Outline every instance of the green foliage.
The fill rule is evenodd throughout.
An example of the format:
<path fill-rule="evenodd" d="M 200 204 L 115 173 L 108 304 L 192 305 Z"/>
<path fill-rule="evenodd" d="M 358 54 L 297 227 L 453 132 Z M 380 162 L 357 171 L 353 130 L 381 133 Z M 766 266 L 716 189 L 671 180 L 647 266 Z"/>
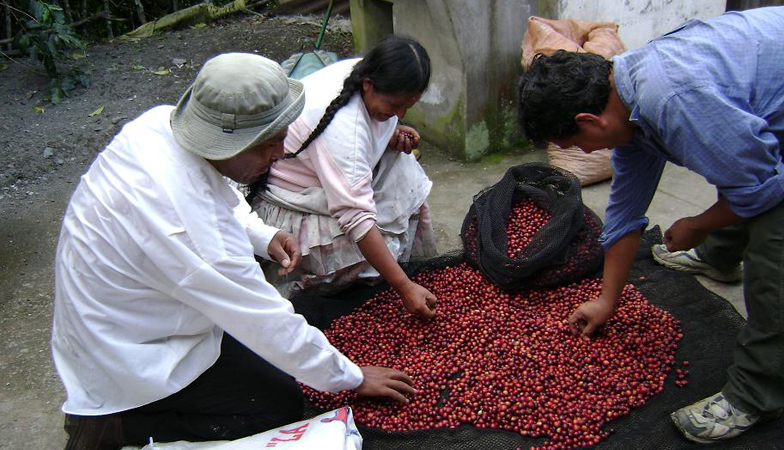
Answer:
<path fill-rule="evenodd" d="M 61 71 L 58 67 L 67 61 L 69 53 L 75 50 L 86 50 L 86 43 L 77 36 L 70 25 L 65 24 L 64 14 L 61 7 L 38 0 L 28 0 L 27 5 L 31 19 L 24 23 L 14 42 L 15 47 L 43 66 L 50 79 L 50 101 L 54 104 L 60 103 L 62 97 L 79 85 L 87 86 L 89 82 L 87 75 L 75 67 L 71 67 L 65 71 Z"/>

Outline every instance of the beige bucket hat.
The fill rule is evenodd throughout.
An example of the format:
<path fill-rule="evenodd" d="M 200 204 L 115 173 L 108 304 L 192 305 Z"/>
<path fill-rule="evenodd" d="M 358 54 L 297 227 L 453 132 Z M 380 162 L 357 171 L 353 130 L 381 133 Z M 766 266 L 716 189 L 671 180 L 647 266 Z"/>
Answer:
<path fill-rule="evenodd" d="M 300 81 L 288 78 L 279 64 L 262 56 L 248 53 L 226 53 L 215 57 L 206 62 L 193 83 L 183 95 L 171 115 L 171 126 L 177 143 L 189 151 L 210 160 L 222 160 L 230 158 L 252 146 L 267 140 L 278 134 L 298 117 L 304 106 L 304 86 Z"/>

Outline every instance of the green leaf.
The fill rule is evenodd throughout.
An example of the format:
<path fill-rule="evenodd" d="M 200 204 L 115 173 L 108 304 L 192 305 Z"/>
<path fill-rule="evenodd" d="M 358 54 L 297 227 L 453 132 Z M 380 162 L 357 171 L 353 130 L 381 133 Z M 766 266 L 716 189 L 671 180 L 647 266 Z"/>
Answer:
<path fill-rule="evenodd" d="M 77 60 L 82 59 L 86 57 L 84 54 L 76 53 L 74 53 L 71 55 L 72 59 Z"/>
<path fill-rule="evenodd" d="M 33 106 L 34 112 L 42 114 L 45 112 L 45 108 L 40 106 Z"/>
<path fill-rule="evenodd" d="M 167 69 L 163 69 L 165 70 L 161 70 L 153 72 L 154 74 L 162 76 L 169 75 L 170 73 L 171 72 Z"/>
<path fill-rule="evenodd" d="M 92 117 L 93 117 L 98 115 L 102 113 L 104 109 L 104 106 L 101 106 L 87 116 Z"/>
<path fill-rule="evenodd" d="M 36 20 L 41 21 L 44 14 L 45 8 L 43 3 L 39 1 L 35 1 L 31 2 L 30 6 L 32 10 L 33 16 Z"/>
<path fill-rule="evenodd" d="M 65 23 L 65 19 L 64 14 L 62 8 L 54 6 L 51 9 L 53 10 L 52 14 L 54 19 L 54 22 L 58 24 L 63 24 Z"/>
<path fill-rule="evenodd" d="M 206 27 L 206 24 L 204 23 L 198 23 L 193 25 L 189 28 L 197 29 L 204 28 Z"/>
<path fill-rule="evenodd" d="M 89 75 L 77 69 L 72 70 L 72 75 L 75 80 L 84 87 L 87 88 L 89 87 L 90 83 Z"/>
<path fill-rule="evenodd" d="M 41 22 L 47 25 L 51 23 L 51 13 L 49 9 L 44 7 L 42 10 L 40 21 Z"/>
<path fill-rule="evenodd" d="M 75 80 L 71 77 L 66 77 L 62 79 L 61 86 L 62 90 L 66 93 L 67 93 L 75 88 L 76 86 Z"/>
<path fill-rule="evenodd" d="M 133 65 L 132 64 L 131 69 L 136 70 L 145 70 L 146 68 L 144 66 L 140 65 Z"/>
<path fill-rule="evenodd" d="M 52 104 L 57 105 L 61 102 L 62 98 L 63 92 L 62 88 L 60 87 L 58 82 L 58 85 L 51 88 L 51 100 Z"/>

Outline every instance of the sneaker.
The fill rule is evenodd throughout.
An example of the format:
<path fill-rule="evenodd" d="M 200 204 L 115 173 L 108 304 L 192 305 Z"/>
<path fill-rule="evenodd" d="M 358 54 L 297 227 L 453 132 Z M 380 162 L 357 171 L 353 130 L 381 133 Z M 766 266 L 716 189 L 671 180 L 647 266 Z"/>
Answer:
<path fill-rule="evenodd" d="M 723 272 L 701 261 L 694 249 L 682 251 L 669 252 L 664 244 L 660 244 L 652 246 L 652 254 L 655 261 L 668 268 L 688 273 L 703 275 L 717 281 L 728 283 L 734 283 L 741 280 L 743 275 L 741 266 L 739 265 L 730 272 Z"/>
<path fill-rule="evenodd" d="M 741 434 L 755 424 L 760 421 L 762 415 L 742 412 L 727 401 L 721 392 L 673 412 L 670 416 L 676 426 L 688 440 L 700 443 L 710 443 L 735 437 Z"/>

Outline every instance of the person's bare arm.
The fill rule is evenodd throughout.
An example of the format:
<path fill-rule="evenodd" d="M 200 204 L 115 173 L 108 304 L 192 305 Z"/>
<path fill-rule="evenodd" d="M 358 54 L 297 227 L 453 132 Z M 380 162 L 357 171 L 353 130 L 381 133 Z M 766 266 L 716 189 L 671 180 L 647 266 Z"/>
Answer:
<path fill-rule="evenodd" d="M 374 225 L 370 230 L 358 243 L 359 249 L 368 262 L 373 266 L 396 292 L 401 295 L 405 306 L 409 311 L 426 319 L 432 318 L 435 313 L 436 297 L 428 290 L 410 280 L 389 251 L 378 228 Z"/>
<path fill-rule="evenodd" d="M 594 333 L 597 328 L 605 323 L 612 315 L 619 301 L 639 245 L 641 231 L 634 231 L 625 235 L 610 247 L 605 255 L 602 289 L 600 296 L 582 304 L 570 316 L 568 321 L 572 335 L 578 335 L 586 339 Z"/>

